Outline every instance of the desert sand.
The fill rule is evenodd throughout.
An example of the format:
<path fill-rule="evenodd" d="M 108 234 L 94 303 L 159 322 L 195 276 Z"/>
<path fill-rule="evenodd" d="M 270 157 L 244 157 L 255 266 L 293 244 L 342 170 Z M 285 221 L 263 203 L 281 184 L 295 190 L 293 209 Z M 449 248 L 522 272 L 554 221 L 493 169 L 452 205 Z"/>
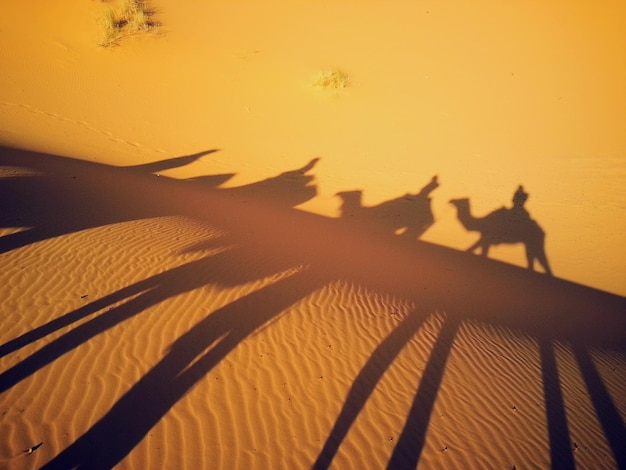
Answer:
<path fill-rule="evenodd" d="M 151 1 L 145 5 L 149 28 L 133 32 L 120 21 L 122 35 L 103 46 L 105 12 L 121 12 L 122 1 L 42 2 L 7 2 L 0 17 L 0 322 L 0 468 L 405 469 L 609 469 L 626 468 L 626 65 L 626 4 L 618 1 L 572 2 L 331 1 Z M 538 263 L 529 271 L 522 242 L 492 246 L 487 257 L 465 250 L 494 230 L 535 246 L 543 231 L 551 275 Z M 481 219 L 496 209 L 511 208 L 519 185 L 529 197 L 515 218 Z M 467 231 L 450 200 L 469 198 L 472 214 Z M 340 80 L 319 85 L 332 71 Z"/>

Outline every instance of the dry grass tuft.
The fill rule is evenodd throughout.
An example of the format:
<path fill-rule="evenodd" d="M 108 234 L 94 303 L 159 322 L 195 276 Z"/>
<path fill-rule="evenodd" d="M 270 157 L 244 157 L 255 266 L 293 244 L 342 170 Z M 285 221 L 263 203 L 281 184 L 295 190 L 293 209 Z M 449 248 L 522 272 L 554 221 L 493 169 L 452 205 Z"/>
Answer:
<path fill-rule="evenodd" d="M 111 7 L 107 7 L 104 12 L 101 18 L 101 22 L 103 29 L 103 35 L 98 44 L 104 47 L 109 47 L 115 44 L 120 35 L 120 28 L 118 22 L 117 22 L 115 13 Z"/>
<path fill-rule="evenodd" d="M 351 83 L 350 77 L 346 73 L 339 69 L 330 69 L 332 70 L 321 71 L 317 76 L 313 84 L 314 86 L 326 89 L 343 89 L 349 87 Z"/>
<path fill-rule="evenodd" d="M 145 0 L 123 0 L 120 7 L 116 10 L 111 7 L 107 7 L 104 12 L 100 21 L 103 26 L 104 31 L 101 39 L 98 44 L 103 47 L 111 47 L 117 45 L 119 41 L 124 37 L 145 32 L 157 30 L 158 24 L 151 19 L 153 12 L 147 8 Z"/>

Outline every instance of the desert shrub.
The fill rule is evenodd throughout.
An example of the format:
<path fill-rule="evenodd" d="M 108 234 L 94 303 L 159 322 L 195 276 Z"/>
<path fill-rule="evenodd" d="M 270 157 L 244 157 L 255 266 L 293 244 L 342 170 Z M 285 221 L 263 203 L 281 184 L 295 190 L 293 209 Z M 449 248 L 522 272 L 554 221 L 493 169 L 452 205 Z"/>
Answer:
<path fill-rule="evenodd" d="M 329 89 L 341 89 L 349 87 L 351 83 L 350 77 L 346 73 L 339 69 L 332 69 L 320 72 L 317 76 L 314 81 L 314 86 Z"/>
<path fill-rule="evenodd" d="M 124 0 L 117 11 L 108 6 L 104 11 L 101 22 L 104 30 L 103 36 L 99 44 L 104 47 L 110 47 L 116 45 L 121 38 L 142 32 L 156 29 L 158 24 L 151 20 L 152 12 L 148 9 L 145 1 L 141 0 Z"/>
<path fill-rule="evenodd" d="M 108 47 L 115 44 L 120 35 L 120 26 L 116 17 L 115 13 L 113 9 L 107 6 L 101 18 L 101 22 L 103 29 L 103 34 L 99 44 L 104 47 Z"/>

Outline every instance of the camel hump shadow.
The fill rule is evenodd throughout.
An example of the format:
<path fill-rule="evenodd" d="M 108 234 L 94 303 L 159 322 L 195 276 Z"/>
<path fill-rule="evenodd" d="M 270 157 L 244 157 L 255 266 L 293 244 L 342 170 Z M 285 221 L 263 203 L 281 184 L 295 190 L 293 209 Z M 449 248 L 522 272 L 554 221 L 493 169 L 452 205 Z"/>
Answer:
<path fill-rule="evenodd" d="M 369 224 L 379 231 L 393 233 L 409 239 L 419 238 L 435 221 L 431 206 L 430 193 L 439 186 L 436 174 L 418 193 L 407 193 L 397 198 L 386 201 L 374 206 L 363 206 L 362 201 L 362 190 L 347 191 L 336 193 L 341 198 L 340 215 L 345 220 L 350 219 L 355 222 Z"/>
<path fill-rule="evenodd" d="M 471 212 L 470 202 L 468 198 L 453 199 L 449 202 L 456 207 L 459 221 L 467 231 L 478 231 L 481 235 L 478 241 L 468 248 L 467 252 L 473 252 L 480 248 L 482 256 L 487 256 L 491 245 L 523 243 L 525 246 L 528 269 L 534 270 L 535 261 L 538 261 L 547 275 L 552 276 L 552 272 L 545 251 L 545 232 L 535 220 L 531 218 L 528 212 L 523 206 L 529 195 L 524 192 L 523 186 L 519 186 L 513 197 L 513 207 L 509 208 L 503 207 L 495 210 L 483 217 L 474 217 Z"/>

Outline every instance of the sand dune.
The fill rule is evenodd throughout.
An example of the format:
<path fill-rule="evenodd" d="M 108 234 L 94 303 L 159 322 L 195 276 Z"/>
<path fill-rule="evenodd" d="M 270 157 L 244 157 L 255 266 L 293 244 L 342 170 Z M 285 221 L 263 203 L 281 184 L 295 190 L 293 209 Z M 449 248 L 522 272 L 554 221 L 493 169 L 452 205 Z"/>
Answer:
<path fill-rule="evenodd" d="M 28 229 L 0 238 L 6 270 L 2 355 L 3 431 L 8 437 L 1 452 L 16 465 L 95 468 L 184 466 L 241 468 L 251 466 L 337 468 L 440 466 L 463 468 L 547 466 L 556 461 L 610 468 L 620 462 L 623 419 L 624 298 L 462 252 L 377 231 L 368 232 L 346 220 L 323 217 L 290 208 L 303 197 L 288 190 L 311 184 L 306 174 L 289 172 L 255 186 L 221 189 L 122 168 L 6 149 L 0 155 L 3 168 L 22 168 L 3 178 L 13 199 L 3 225 L 22 216 Z M 29 456 L 18 453 L 39 440 L 46 444 Z M 107 177 L 113 182 L 98 194 Z"/>
<path fill-rule="evenodd" d="M 28 0 L 8 4 L 0 18 L 0 298 L 0 468 L 379 469 L 626 468 L 626 272 L 624 182 L 625 173 L 624 2 L 503 3 L 486 0 L 464 5 L 444 1 L 222 2 L 158 0 L 147 4 L 150 29 L 128 35 L 127 20 L 117 22 L 126 32 L 109 47 L 101 47 L 106 8 L 120 12 L 123 1 L 45 3 Z M 464 230 L 449 199 L 469 197 L 476 218 L 507 205 L 520 184 L 530 195 L 525 207 L 546 233 L 546 252 L 555 276 L 527 270 L 522 243 L 493 246 L 488 258 L 465 252 L 481 235 Z M 333 71 L 350 80 L 348 88 L 317 87 L 319 74 Z M 524 231 L 504 222 L 495 228 Z"/>

